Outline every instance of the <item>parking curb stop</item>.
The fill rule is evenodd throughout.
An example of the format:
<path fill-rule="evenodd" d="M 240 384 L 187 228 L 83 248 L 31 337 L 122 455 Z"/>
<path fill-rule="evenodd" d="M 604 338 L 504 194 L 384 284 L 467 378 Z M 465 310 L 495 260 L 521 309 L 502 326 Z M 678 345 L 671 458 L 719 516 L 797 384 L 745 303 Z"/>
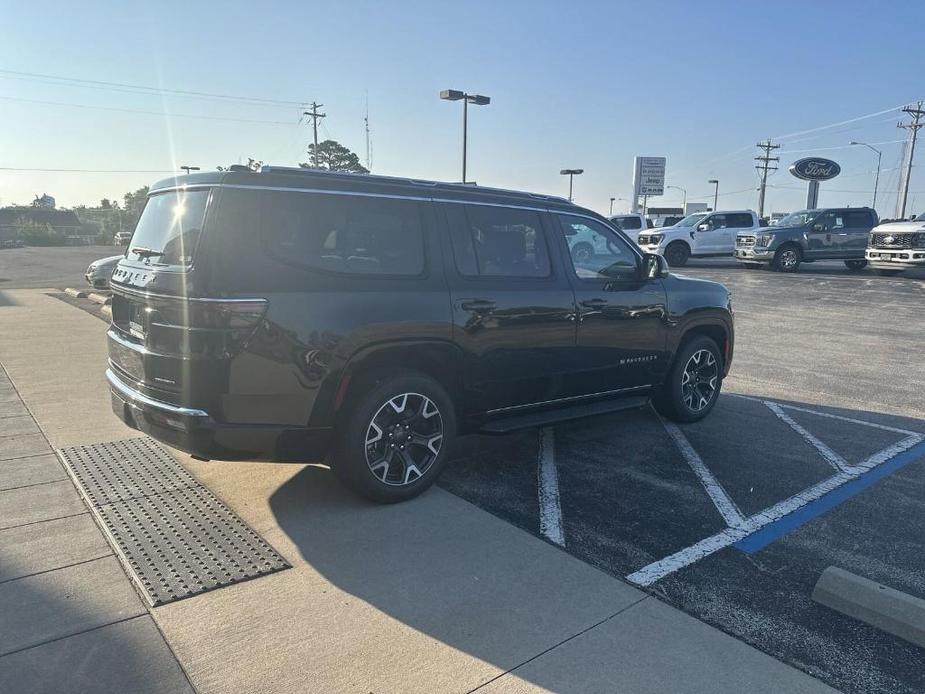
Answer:
<path fill-rule="evenodd" d="M 830 566 L 824 570 L 814 588 L 812 595 L 813 601 L 925 648 L 925 600 L 883 585 L 834 566 Z"/>
<path fill-rule="evenodd" d="M 68 295 L 75 298 L 87 298 L 87 292 L 72 288 L 67 288 L 63 291 Z"/>

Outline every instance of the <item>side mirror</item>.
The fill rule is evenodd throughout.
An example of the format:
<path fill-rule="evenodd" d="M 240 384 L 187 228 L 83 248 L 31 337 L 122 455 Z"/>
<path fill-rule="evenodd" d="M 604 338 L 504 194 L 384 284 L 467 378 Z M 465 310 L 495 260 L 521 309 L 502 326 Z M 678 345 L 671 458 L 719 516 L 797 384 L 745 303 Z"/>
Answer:
<path fill-rule="evenodd" d="M 709 229 L 709 225 L 707 224 L 702 224 L 698 225 L 697 230 L 702 232 L 710 230 Z"/>
<path fill-rule="evenodd" d="M 655 279 L 667 277 L 669 273 L 669 267 L 667 262 L 663 256 L 651 253 L 646 253 L 643 258 L 644 266 L 644 276 L 648 279 Z"/>

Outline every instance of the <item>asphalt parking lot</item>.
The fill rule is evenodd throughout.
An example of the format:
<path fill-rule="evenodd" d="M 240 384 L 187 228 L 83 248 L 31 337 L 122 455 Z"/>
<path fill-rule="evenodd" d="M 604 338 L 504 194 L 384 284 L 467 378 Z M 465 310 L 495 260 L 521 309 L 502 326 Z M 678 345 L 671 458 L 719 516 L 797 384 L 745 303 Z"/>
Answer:
<path fill-rule="evenodd" d="M 458 456 L 439 484 L 444 489 L 575 557 L 656 597 L 770 655 L 846 692 L 920 692 L 925 690 L 925 650 L 810 601 L 811 590 L 822 571 L 832 564 L 925 600 L 925 366 L 918 357 L 925 334 L 920 308 L 925 276 L 879 277 L 868 272 L 854 275 L 835 263 L 817 263 L 792 276 L 746 269 L 726 260 L 693 262 L 682 272 L 723 282 L 733 291 L 737 336 L 735 363 L 715 411 L 702 423 L 673 427 L 647 408 L 498 437 L 474 436 L 461 441 Z M 400 573 L 387 547 L 377 547 L 381 571 L 362 562 L 343 568 L 342 543 L 358 541 L 352 518 L 372 536 L 387 514 L 398 514 L 392 540 L 403 536 L 399 528 L 414 527 L 453 497 L 435 492 L 391 510 L 369 508 L 338 490 L 325 469 L 312 465 L 293 475 L 291 467 L 251 463 L 204 463 L 180 458 L 189 469 L 278 548 L 296 542 L 305 560 L 343 591 L 431 637 L 491 661 L 474 624 L 464 637 L 436 618 L 439 595 L 414 596 L 361 578 L 370 574 L 395 583 Z M 210 647 L 200 649 L 197 610 L 226 602 L 237 616 L 233 595 L 267 590 L 293 579 L 286 573 L 213 592 L 207 601 L 175 604 L 154 615 L 187 670 L 217 679 L 229 668 L 212 641 L 235 643 L 235 623 L 205 637 Z M 482 548 L 486 561 L 513 562 L 515 533 Z M 246 628 L 247 643 L 281 657 L 268 634 L 254 635 Z M 445 562 L 434 549 L 416 544 L 426 564 Z M 116 425 L 103 402 L 101 432 Z M 543 683 L 527 662 L 522 678 Z M 98 423 L 80 424 L 75 411 L 73 428 L 93 429 Z M 101 433 L 73 435 L 103 441 Z M 48 414 L 68 405 L 46 404 Z M 101 317 L 97 310 L 68 301 Z M 57 286 L 46 277 L 41 287 Z"/>
<path fill-rule="evenodd" d="M 31 247 L 11 249 L 0 249 L 0 290 L 25 288 L 70 287 L 82 288 L 86 286 L 84 273 L 91 262 L 107 257 L 124 253 L 125 248 L 117 246 L 74 246 L 72 247 Z"/>
<path fill-rule="evenodd" d="M 500 439 L 482 437 L 466 443 L 458 461 L 441 482 L 446 489 L 614 575 L 645 588 L 666 601 L 847 692 L 919 692 L 925 689 L 924 650 L 810 601 L 811 591 L 824 568 L 833 565 L 925 599 L 925 367 L 918 358 L 925 335 L 920 301 L 925 282 L 915 277 L 882 278 L 822 262 L 794 276 L 742 269 L 726 261 L 694 262 L 683 273 L 722 281 L 733 290 L 737 335 L 735 363 L 715 411 L 702 423 L 674 427 L 649 409 L 585 420 Z"/>

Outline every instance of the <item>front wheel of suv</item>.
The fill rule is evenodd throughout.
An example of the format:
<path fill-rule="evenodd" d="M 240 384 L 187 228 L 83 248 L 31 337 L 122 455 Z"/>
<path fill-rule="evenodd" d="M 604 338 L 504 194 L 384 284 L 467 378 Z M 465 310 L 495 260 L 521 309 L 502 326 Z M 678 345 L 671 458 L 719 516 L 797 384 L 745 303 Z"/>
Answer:
<path fill-rule="evenodd" d="M 393 503 L 411 499 L 429 488 L 439 475 L 450 454 L 449 450 L 455 438 L 455 413 L 451 399 L 438 382 L 422 374 L 405 372 L 388 376 L 349 399 L 337 430 L 333 453 L 333 470 L 343 484 L 358 494 L 378 503 Z"/>
<path fill-rule="evenodd" d="M 675 241 L 668 245 L 664 252 L 664 256 L 670 267 L 680 267 L 686 265 L 690 255 L 690 249 L 687 244 L 681 241 Z"/>
<path fill-rule="evenodd" d="M 844 263 L 848 269 L 855 272 L 863 270 L 867 266 L 868 262 L 867 260 L 845 260 Z"/>
<path fill-rule="evenodd" d="M 721 389 L 723 374 L 722 356 L 716 343 L 708 337 L 698 336 L 686 343 L 680 350 L 664 384 L 660 388 L 653 398 L 653 404 L 658 412 L 669 419 L 678 422 L 694 422 L 703 419 L 713 408 L 717 400 Z"/>
<path fill-rule="evenodd" d="M 794 245 L 786 245 L 777 250 L 772 263 L 772 267 L 779 272 L 797 272 L 802 261 L 802 253 L 799 247 Z"/>

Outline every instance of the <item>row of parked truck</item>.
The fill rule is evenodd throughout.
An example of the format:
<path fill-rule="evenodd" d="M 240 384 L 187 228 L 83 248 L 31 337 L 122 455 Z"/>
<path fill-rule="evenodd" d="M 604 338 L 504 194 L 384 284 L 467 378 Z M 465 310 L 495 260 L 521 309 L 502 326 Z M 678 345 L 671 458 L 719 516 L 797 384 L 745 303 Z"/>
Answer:
<path fill-rule="evenodd" d="M 636 239 L 643 251 L 663 255 L 671 267 L 684 266 L 691 257 L 712 257 L 731 256 L 748 267 L 768 266 L 782 272 L 796 272 L 801 264 L 822 260 L 842 260 L 850 270 L 859 271 L 869 266 L 884 275 L 895 275 L 907 268 L 925 267 L 925 213 L 912 220 L 880 224 L 876 211 L 867 207 L 810 209 L 791 213 L 771 227 L 752 210 L 734 210 L 696 213 L 687 216 L 672 226 L 660 228 L 648 227 L 641 215 L 617 215 L 610 219 Z"/>

